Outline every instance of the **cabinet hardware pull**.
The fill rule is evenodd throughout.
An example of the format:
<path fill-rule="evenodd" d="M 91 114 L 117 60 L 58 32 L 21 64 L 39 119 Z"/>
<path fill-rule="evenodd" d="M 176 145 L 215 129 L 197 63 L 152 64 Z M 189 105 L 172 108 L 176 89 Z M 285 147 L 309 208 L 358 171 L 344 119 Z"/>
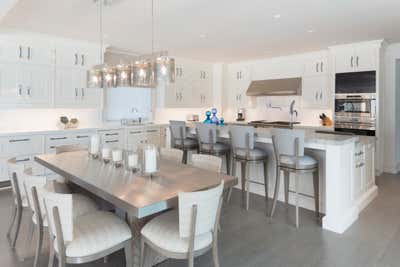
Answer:
<path fill-rule="evenodd" d="M 27 59 L 30 60 L 31 58 L 31 48 L 29 45 L 28 50 Z"/>
<path fill-rule="evenodd" d="M 139 134 L 142 132 L 140 131 L 130 131 L 130 134 Z"/>
<path fill-rule="evenodd" d="M 79 54 L 75 53 L 75 61 L 74 65 L 78 65 L 78 55 Z"/>
<path fill-rule="evenodd" d="M 240 71 L 240 81 L 242 78 L 242 71 Z"/>
<path fill-rule="evenodd" d="M 359 151 L 361 152 L 355 153 L 355 156 L 360 156 L 364 154 L 364 152 L 363 151 Z"/>
<path fill-rule="evenodd" d="M 158 130 L 147 130 L 148 133 L 158 132 Z"/>
<path fill-rule="evenodd" d="M 18 95 L 21 96 L 22 96 L 22 86 L 20 83 L 18 86 Z"/>
<path fill-rule="evenodd" d="M 105 143 L 116 143 L 120 141 L 118 140 L 109 140 L 105 141 Z"/>
<path fill-rule="evenodd" d="M 78 97 L 78 88 L 75 88 L 75 96 Z"/>
<path fill-rule="evenodd" d="M 84 88 L 81 88 L 81 93 L 83 99 L 85 96 Z"/>
<path fill-rule="evenodd" d="M 316 63 L 316 72 L 319 72 L 319 63 Z"/>
<path fill-rule="evenodd" d="M 354 58 L 355 57 L 351 56 L 351 62 L 350 63 L 352 64 L 350 64 L 353 69 L 353 62 Z"/>
<path fill-rule="evenodd" d="M 84 66 L 85 64 L 85 56 L 83 53 L 81 56 L 81 66 Z"/>
<path fill-rule="evenodd" d="M 51 149 L 55 149 L 57 147 L 53 146 L 48 147 Z"/>
<path fill-rule="evenodd" d="M 19 46 L 19 57 L 21 60 L 23 56 L 22 53 L 22 46 Z"/>
<path fill-rule="evenodd" d="M 106 133 L 105 136 L 115 136 L 119 135 L 119 133 Z"/>
<path fill-rule="evenodd" d="M 323 67 L 324 65 L 322 61 L 320 64 L 321 73 L 322 71 L 323 73 Z"/>
<path fill-rule="evenodd" d="M 23 158 L 25 159 L 21 159 L 14 161 L 18 163 L 19 162 L 25 162 L 30 161 L 30 158 Z"/>
<path fill-rule="evenodd" d="M 319 99 L 318 98 L 318 92 L 316 92 L 315 95 L 315 100 Z"/>
<path fill-rule="evenodd" d="M 67 137 L 51 137 L 50 140 L 63 140 L 67 139 Z"/>
<path fill-rule="evenodd" d="M 359 64 L 359 56 L 357 56 L 356 59 L 356 65 L 358 68 Z"/>
<path fill-rule="evenodd" d="M 322 99 L 323 94 L 321 90 L 320 95 L 320 100 L 322 100 Z"/>
<path fill-rule="evenodd" d="M 88 138 L 90 136 L 77 135 L 79 136 L 75 136 L 80 139 L 81 138 Z"/>
<path fill-rule="evenodd" d="M 27 138 L 23 139 L 13 139 L 9 140 L 10 143 L 23 142 L 31 141 L 30 140 L 30 138 Z"/>
<path fill-rule="evenodd" d="M 30 96 L 31 96 L 31 88 L 29 87 L 27 87 L 27 95 Z"/>

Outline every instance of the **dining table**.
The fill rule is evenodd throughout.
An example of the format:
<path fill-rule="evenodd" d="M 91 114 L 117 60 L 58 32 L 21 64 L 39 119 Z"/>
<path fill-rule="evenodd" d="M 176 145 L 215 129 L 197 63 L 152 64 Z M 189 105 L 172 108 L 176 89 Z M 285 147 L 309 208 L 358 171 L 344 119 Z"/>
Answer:
<path fill-rule="evenodd" d="M 99 158 L 95 158 L 86 151 L 75 151 L 56 154 L 46 154 L 34 156 L 35 161 L 64 178 L 70 184 L 108 203 L 122 214 L 130 226 L 133 236 L 133 262 L 135 267 L 140 265 L 140 233 L 143 226 L 150 220 L 164 211 L 178 207 L 178 192 L 191 192 L 203 190 L 217 186 L 223 179 L 225 189 L 235 186 L 238 182 L 237 177 L 198 168 L 160 157 L 157 172 L 153 175 L 146 175 L 139 171 L 135 172 L 123 166 L 105 162 Z M 146 255 L 145 266 L 152 266 L 166 259 L 150 250 Z"/>

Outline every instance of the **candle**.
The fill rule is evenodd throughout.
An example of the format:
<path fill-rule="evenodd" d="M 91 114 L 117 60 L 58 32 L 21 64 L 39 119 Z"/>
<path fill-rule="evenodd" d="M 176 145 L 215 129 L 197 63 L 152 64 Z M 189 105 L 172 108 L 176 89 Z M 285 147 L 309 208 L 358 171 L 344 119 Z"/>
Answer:
<path fill-rule="evenodd" d="M 145 150 L 145 172 L 148 173 L 153 173 L 157 171 L 157 153 L 156 149 L 152 148 L 149 148 Z"/>
<path fill-rule="evenodd" d="M 122 160 L 122 150 L 113 150 L 112 153 L 112 158 L 114 162 L 121 162 Z"/>
<path fill-rule="evenodd" d="M 100 139 L 98 135 L 94 135 L 91 137 L 90 144 L 90 153 L 93 155 L 97 154 L 99 151 L 100 143 Z"/>
<path fill-rule="evenodd" d="M 106 148 L 108 147 L 102 149 L 102 158 L 105 159 L 110 159 L 111 155 L 111 152 L 110 148 Z"/>
<path fill-rule="evenodd" d="M 138 155 L 136 154 L 132 154 L 128 156 L 128 167 L 132 168 L 137 166 L 138 162 Z"/>

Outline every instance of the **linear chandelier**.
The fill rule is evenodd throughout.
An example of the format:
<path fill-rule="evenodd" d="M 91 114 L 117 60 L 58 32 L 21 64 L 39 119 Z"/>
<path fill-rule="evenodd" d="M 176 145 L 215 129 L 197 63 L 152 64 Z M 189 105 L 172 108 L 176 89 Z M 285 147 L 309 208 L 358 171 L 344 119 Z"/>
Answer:
<path fill-rule="evenodd" d="M 105 64 L 97 65 L 88 71 L 87 80 L 87 86 L 90 88 L 101 88 L 124 87 L 156 87 L 159 80 L 160 81 L 175 83 L 175 59 L 168 56 L 168 52 L 164 52 L 154 53 L 154 0 L 151 0 L 151 28 L 151 55 L 144 56 L 140 56 L 133 62 L 115 65 L 111 65 Z M 99 3 L 99 23 L 100 45 L 100 58 L 101 62 L 104 62 L 104 53 L 103 48 L 104 44 L 103 39 L 103 6 L 111 4 L 106 0 L 93 0 Z"/>

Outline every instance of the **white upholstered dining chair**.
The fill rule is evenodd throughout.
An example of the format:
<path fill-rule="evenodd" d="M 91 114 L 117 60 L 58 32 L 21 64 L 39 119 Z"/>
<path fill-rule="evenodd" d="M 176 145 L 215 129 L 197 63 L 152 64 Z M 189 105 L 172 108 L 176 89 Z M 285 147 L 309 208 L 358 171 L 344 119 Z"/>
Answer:
<path fill-rule="evenodd" d="M 215 172 L 219 173 L 221 172 L 222 164 L 222 159 L 219 157 L 211 155 L 205 154 L 193 154 L 192 156 L 191 165 L 195 167 Z"/>
<path fill-rule="evenodd" d="M 131 267 L 133 263 L 132 246 L 132 235 L 129 226 L 121 219 L 111 212 L 101 211 L 87 212 L 87 210 L 80 209 L 79 205 L 75 205 L 76 199 L 75 194 L 64 194 L 50 193 L 45 195 L 44 204 L 49 223 L 50 245 L 49 267 L 53 265 L 55 256 L 56 256 L 60 267 L 64 267 L 68 264 L 78 264 L 95 261 L 121 249 L 125 250 L 126 265 Z"/>
<path fill-rule="evenodd" d="M 163 158 L 175 161 L 178 163 L 181 163 L 183 158 L 183 151 L 179 149 L 171 148 L 160 148 L 160 152 L 161 158 Z"/>
<path fill-rule="evenodd" d="M 219 267 L 218 250 L 217 244 L 219 219 L 222 203 L 222 194 L 224 183 L 223 181 L 216 187 L 202 191 L 186 193 L 182 192 L 178 194 L 179 209 L 164 213 L 148 222 L 141 230 L 141 267 L 144 266 L 146 246 L 148 246 L 159 253 L 169 258 L 182 259 L 188 259 L 188 267 L 193 267 L 194 261 L 194 257 L 203 254 L 212 248 L 214 266 Z"/>

